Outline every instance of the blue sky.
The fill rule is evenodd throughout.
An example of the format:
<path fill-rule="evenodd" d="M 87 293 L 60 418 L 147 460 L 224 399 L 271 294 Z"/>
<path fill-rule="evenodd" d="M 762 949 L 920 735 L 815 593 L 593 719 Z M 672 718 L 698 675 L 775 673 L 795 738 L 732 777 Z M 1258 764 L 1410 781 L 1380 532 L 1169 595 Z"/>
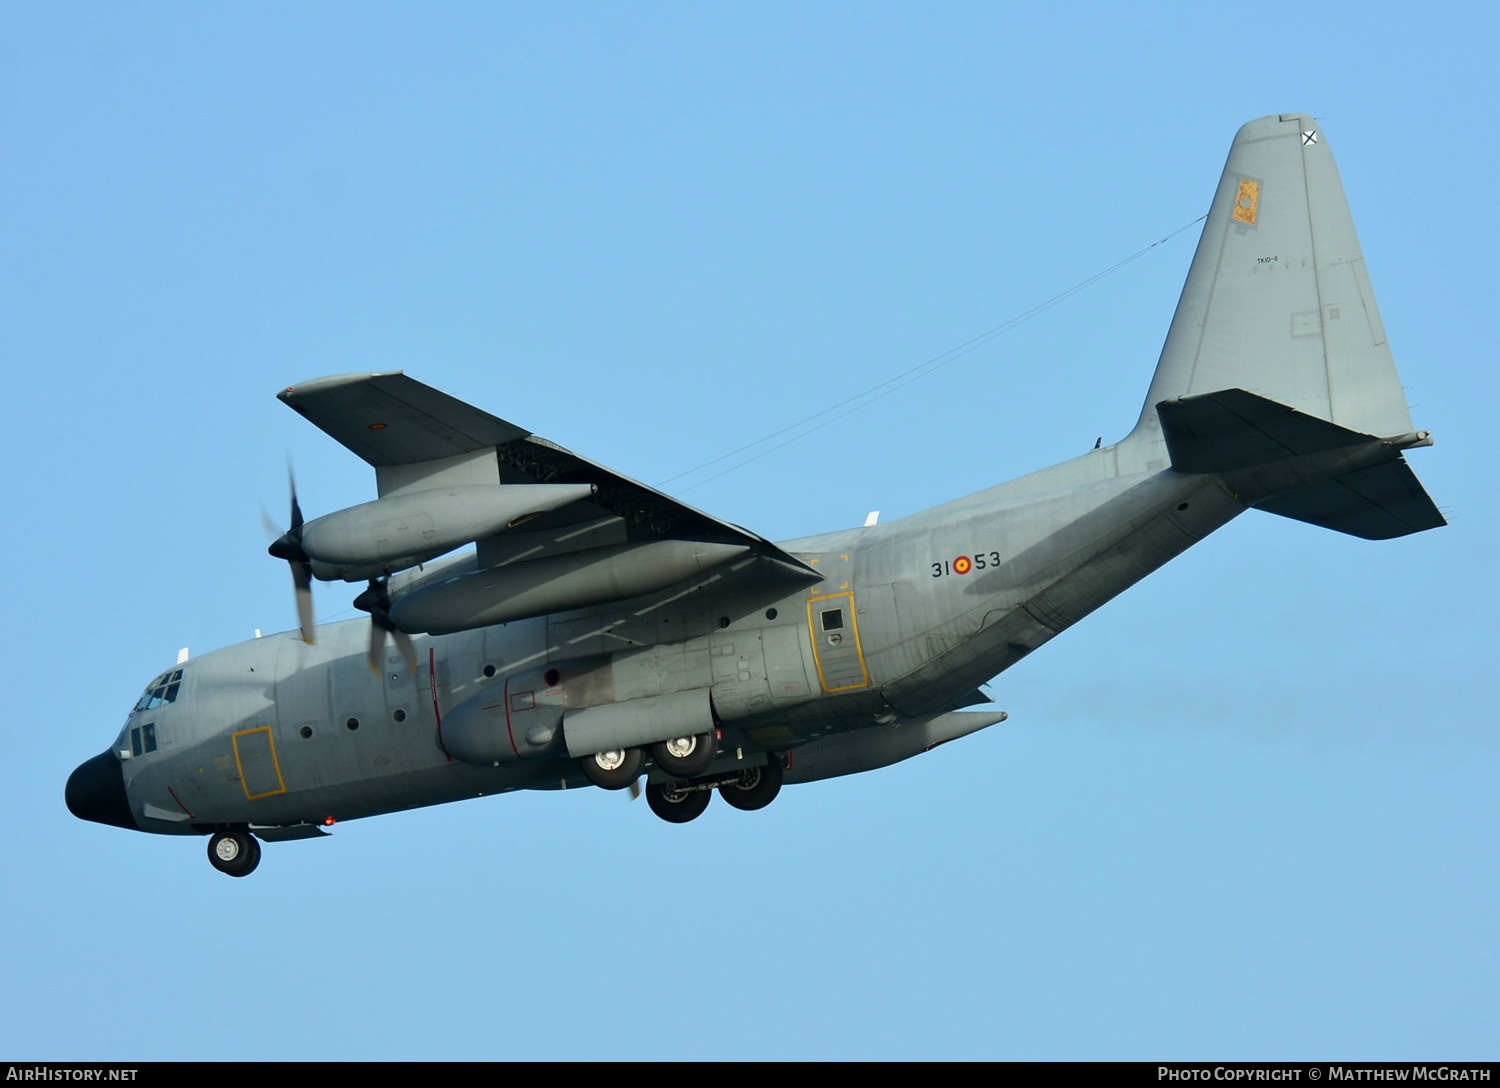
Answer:
<path fill-rule="evenodd" d="M 11 5 L 0 41 L 0 185 L 9 215 L 0 340 L 11 397 L 6 655 L 14 672 L 5 815 L 0 1054 L 27 1059 L 1493 1058 L 1500 972 L 1494 672 L 1495 156 L 1494 11 L 1485 5 L 1267 4 L 1247 12 L 1197 5 L 547 4 Z M 281 517 L 289 455 L 310 516 L 374 497 L 369 469 L 274 400 L 279 387 L 321 374 L 398 368 L 630 475 L 659 484 L 966 342 L 1170 234 L 1204 212 L 1237 125 L 1290 109 L 1314 113 L 1335 148 L 1416 422 L 1438 441 L 1410 459 L 1452 526 L 1379 546 L 1252 512 L 1133 589 L 992 685 L 1011 721 L 889 770 L 789 790 L 754 816 L 718 807 L 684 828 L 603 791 L 505 797 L 344 824 L 329 842 L 274 845 L 248 881 L 213 873 L 200 840 L 148 837 L 75 821 L 61 805 L 67 772 L 109 743 L 141 688 L 187 644 L 197 653 L 293 622 L 285 567 L 265 555 L 258 505 Z M 1135 419 L 1197 237 L 1194 229 L 896 394 L 716 479 L 712 468 L 665 485 L 694 504 L 778 540 L 909 513 L 1121 437 Z M 320 588 L 320 617 L 347 615 L 350 591 Z"/>

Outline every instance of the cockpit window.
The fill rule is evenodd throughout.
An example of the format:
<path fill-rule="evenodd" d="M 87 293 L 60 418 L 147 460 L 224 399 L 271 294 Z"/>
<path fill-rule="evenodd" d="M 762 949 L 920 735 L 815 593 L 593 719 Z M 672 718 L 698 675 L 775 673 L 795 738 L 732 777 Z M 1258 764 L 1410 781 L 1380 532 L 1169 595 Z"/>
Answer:
<path fill-rule="evenodd" d="M 136 756 L 155 751 L 157 747 L 153 723 L 131 729 L 131 755 Z"/>
<path fill-rule="evenodd" d="M 134 709 L 138 711 L 154 709 L 174 702 L 177 697 L 182 677 L 182 669 L 176 669 L 162 675 L 149 686 Z"/>

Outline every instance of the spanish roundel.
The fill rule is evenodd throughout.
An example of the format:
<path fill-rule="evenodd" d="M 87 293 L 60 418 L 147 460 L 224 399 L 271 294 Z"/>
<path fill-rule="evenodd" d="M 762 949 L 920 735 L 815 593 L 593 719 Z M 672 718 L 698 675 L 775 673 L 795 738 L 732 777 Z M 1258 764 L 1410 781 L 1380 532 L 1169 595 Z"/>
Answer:
<path fill-rule="evenodd" d="M 952 567 L 956 574 L 968 574 L 972 568 L 972 560 L 967 556 L 959 556 L 953 561 Z"/>

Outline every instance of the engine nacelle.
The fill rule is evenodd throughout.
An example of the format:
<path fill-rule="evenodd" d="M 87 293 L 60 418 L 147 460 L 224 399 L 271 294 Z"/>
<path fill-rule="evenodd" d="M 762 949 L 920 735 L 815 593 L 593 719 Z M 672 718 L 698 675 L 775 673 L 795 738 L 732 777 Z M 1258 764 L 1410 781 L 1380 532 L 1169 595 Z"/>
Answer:
<path fill-rule="evenodd" d="M 310 520 L 301 529 L 300 546 L 321 579 L 361 580 L 413 566 L 480 538 L 515 527 L 540 515 L 592 496 L 597 490 L 592 484 L 511 484 L 503 485 L 458 485 L 389 496 Z"/>
<path fill-rule="evenodd" d="M 748 546 L 673 540 L 594 548 L 573 554 L 542 558 L 460 574 L 400 595 L 390 610 L 391 618 L 404 632 L 445 634 L 577 608 L 623 600 L 662 589 L 748 553 Z"/>

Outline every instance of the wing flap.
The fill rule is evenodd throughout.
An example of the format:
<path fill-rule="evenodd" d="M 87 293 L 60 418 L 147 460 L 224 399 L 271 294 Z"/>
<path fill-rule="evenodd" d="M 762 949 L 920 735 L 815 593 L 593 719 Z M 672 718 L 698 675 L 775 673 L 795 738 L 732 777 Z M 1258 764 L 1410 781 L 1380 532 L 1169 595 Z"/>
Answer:
<path fill-rule="evenodd" d="M 714 517 L 547 440 L 533 435 L 501 445 L 497 450 L 503 479 L 545 483 L 589 483 L 598 489 L 593 499 L 538 522 L 537 532 L 593 521 L 605 514 L 617 516 L 627 525 L 627 539 L 679 538 L 718 543 L 769 544 L 762 537 Z"/>

